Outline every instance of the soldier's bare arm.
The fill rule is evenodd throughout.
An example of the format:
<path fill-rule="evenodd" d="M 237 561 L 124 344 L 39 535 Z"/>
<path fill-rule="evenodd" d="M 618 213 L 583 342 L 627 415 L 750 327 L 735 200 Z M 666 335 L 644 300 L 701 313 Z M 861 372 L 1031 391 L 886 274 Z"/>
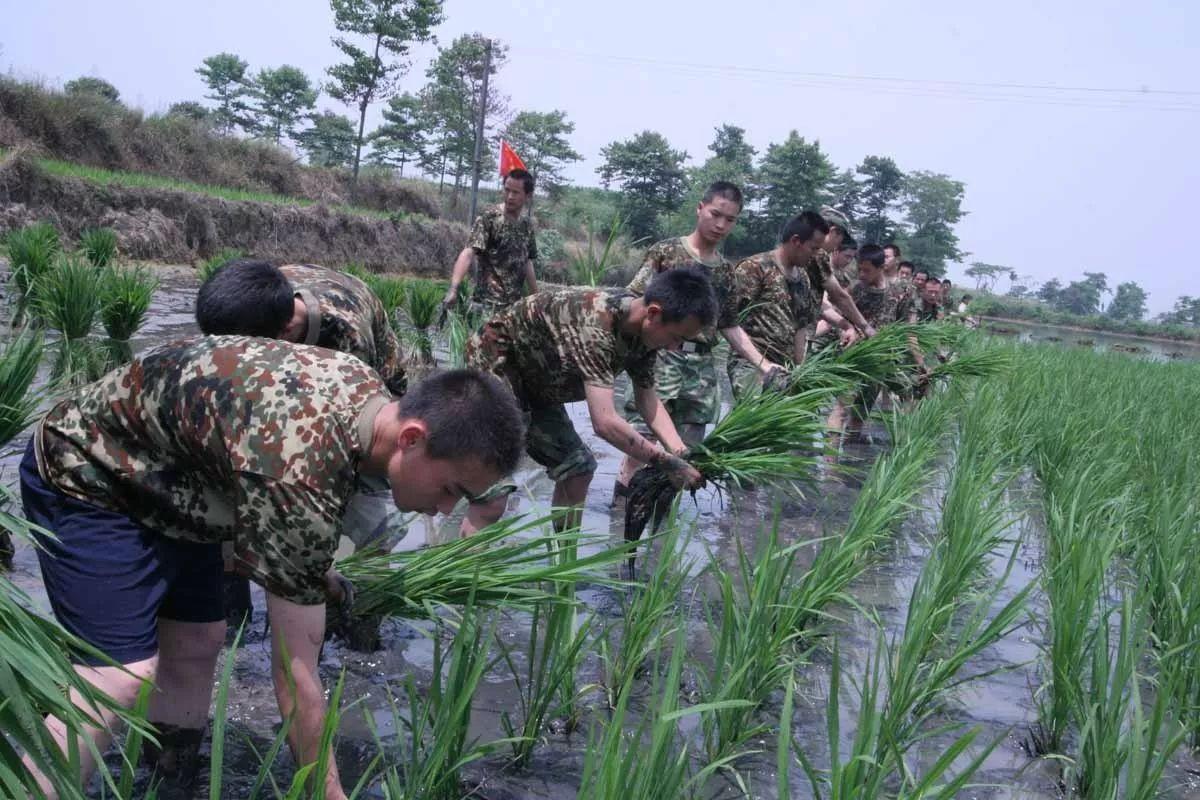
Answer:
<path fill-rule="evenodd" d="M 268 592 L 268 611 L 272 625 L 272 673 L 276 695 L 282 719 L 292 719 L 287 740 L 298 765 L 314 764 L 319 760 L 322 734 L 326 712 L 326 701 L 317 668 L 317 663 L 325 627 L 325 605 L 298 605 Z M 324 780 L 326 799 L 341 800 L 345 798 L 334 759 L 331 752 L 326 759 L 328 766 L 325 776 L 315 776 L 312 781 Z"/>
<path fill-rule="evenodd" d="M 457 298 L 458 288 L 469 272 L 475 255 L 474 247 L 468 246 L 461 251 L 454 264 L 451 275 L 450 286 L 443 303 L 449 304 L 454 302 Z"/>
<path fill-rule="evenodd" d="M 528 294 L 534 294 L 538 291 L 534 265 L 534 260 L 527 260 L 526 263 L 525 278 Z"/>
<path fill-rule="evenodd" d="M 749 363 L 757 367 L 761 375 L 765 376 L 773 370 L 778 369 L 779 365 L 775 364 L 764 357 L 750 338 L 740 326 L 735 326 L 728 328 L 722 329 L 721 333 L 735 351 Z"/>
<path fill-rule="evenodd" d="M 807 353 L 807 331 L 802 328 L 795 332 L 793 342 L 793 356 L 795 364 L 800 364 L 805 360 Z"/>

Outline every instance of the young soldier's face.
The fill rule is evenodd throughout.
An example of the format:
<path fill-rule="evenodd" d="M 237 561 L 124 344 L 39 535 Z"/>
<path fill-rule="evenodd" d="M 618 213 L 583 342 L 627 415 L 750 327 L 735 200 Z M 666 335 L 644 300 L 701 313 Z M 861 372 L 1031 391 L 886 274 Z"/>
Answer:
<path fill-rule="evenodd" d="M 831 226 L 825 235 L 822 246 L 828 253 L 834 253 L 838 251 L 844 239 L 844 235 L 840 228 Z"/>
<path fill-rule="evenodd" d="M 692 340 L 699 336 L 703 327 L 697 317 L 688 317 L 681 321 L 669 322 L 663 321 L 661 308 L 652 302 L 647 308 L 647 314 L 642 326 L 641 339 L 647 347 L 653 349 L 678 350 L 685 341 Z"/>
<path fill-rule="evenodd" d="M 528 196 L 525 191 L 524 181 L 516 178 L 506 178 L 504 182 L 503 196 L 503 200 L 506 212 L 512 214 L 519 213 L 527 202 Z"/>
<path fill-rule="evenodd" d="M 428 450 L 423 423 L 414 422 L 415 429 L 406 426 L 398 436 L 397 448 L 388 462 L 387 475 L 396 507 L 403 511 L 416 511 L 432 515 L 438 513 L 450 513 L 459 499 L 475 497 L 483 494 L 502 477 L 497 471 L 486 467 L 478 458 L 443 459 L 430 457 Z"/>
<path fill-rule="evenodd" d="M 922 297 L 925 302 L 930 305 L 934 305 L 940 303 L 941 293 L 940 284 L 935 281 L 928 281 L 921 287 Z"/>
<path fill-rule="evenodd" d="M 846 267 L 852 261 L 854 254 L 854 250 L 843 250 L 839 249 L 832 255 L 831 262 L 834 267 L 840 269 Z"/>
<path fill-rule="evenodd" d="M 952 284 L 944 283 L 941 286 L 941 293 L 943 301 L 948 300 L 952 289 Z"/>
<path fill-rule="evenodd" d="M 881 268 L 877 267 L 871 262 L 867 260 L 862 260 L 858 266 L 858 270 L 859 278 L 866 284 L 873 284 L 881 272 Z"/>
<path fill-rule="evenodd" d="M 904 278 L 908 279 L 912 279 L 912 270 L 909 266 L 904 266 L 899 268 L 899 275 Z"/>
<path fill-rule="evenodd" d="M 922 272 L 916 272 L 913 277 L 913 284 L 919 288 L 917 289 L 923 289 L 928 282 L 928 276 Z"/>
<path fill-rule="evenodd" d="M 718 244 L 732 232 L 741 210 L 740 206 L 735 202 L 720 196 L 707 203 L 700 203 L 697 210 L 697 229 L 702 239 L 712 245 Z"/>
<path fill-rule="evenodd" d="M 895 250 L 890 247 L 884 247 L 885 262 L 885 266 L 890 265 L 897 260 L 897 255 Z"/>

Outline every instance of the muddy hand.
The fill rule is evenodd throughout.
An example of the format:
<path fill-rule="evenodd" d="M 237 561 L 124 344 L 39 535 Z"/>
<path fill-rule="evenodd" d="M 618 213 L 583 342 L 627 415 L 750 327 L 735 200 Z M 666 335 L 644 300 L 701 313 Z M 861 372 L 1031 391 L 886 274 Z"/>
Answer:
<path fill-rule="evenodd" d="M 703 487 L 704 479 L 699 472 L 683 458 L 677 455 L 663 453 L 655 462 L 655 466 L 663 472 L 673 487 L 678 490 L 686 489 L 693 490 Z"/>

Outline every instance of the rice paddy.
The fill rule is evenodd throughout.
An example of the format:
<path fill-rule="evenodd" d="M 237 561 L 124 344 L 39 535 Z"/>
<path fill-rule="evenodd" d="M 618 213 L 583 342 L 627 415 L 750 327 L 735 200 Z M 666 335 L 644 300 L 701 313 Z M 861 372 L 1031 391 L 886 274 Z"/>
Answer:
<path fill-rule="evenodd" d="M 351 558 L 363 608 L 386 616 L 380 653 L 354 653 L 336 641 L 327 645 L 322 677 L 333 690 L 328 728 L 348 790 L 360 785 L 359 797 L 608 798 L 1185 798 L 1197 796 L 1194 748 L 1200 740 L 1200 512 L 1194 489 L 1200 477 L 1200 422 L 1193 410 L 1200 365 L 980 339 L 940 370 L 937 387 L 911 410 L 882 414 L 868 429 L 886 445 L 847 445 L 837 455 L 821 452 L 819 415 L 794 419 L 800 460 L 753 472 L 734 458 L 748 447 L 780 445 L 739 426 L 739 406 L 713 431 L 696 457 L 710 459 L 714 485 L 671 506 L 656 535 L 641 538 L 636 574 L 626 574 L 622 509 L 607 507 L 617 456 L 590 434 L 585 410 L 571 416 L 601 462 L 580 533 L 554 534 L 549 523 L 549 482 L 532 464 L 518 473 L 520 511 L 530 512 L 474 539 L 421 549 L 420 522 L 398 553 Z M 247 646 L 227 656 L 218 700 L 222 732 L 211 750 L 209 787 L 214 797 L 309 797 L 277 730 L 259 617 L 246 630 Z M 186 325 L 188 286 L 159 290 L 139 336 L 157 339 Z M 37 571 L 24 542 L 5 595 L 22 608 L 40 603 Z M 22 380 L 41 333 L 5 343 L 0 368 Z M 128 785 L 117 753 L 100 796 L 143 797 L 145 775 Z M 429 330 L 439 362 L 453 364 L 452 320 Z M 811 372 L 797 391 L 838 392 L 843 384 Z M 840 381 L 869 374 L 870 362 L 844 360 Z M 57 327 L 49 324 L 43 362 L 53 361 Z M 7 743 L 21 729 L 0 705 Z M 61 644 L 63 633 L 49 625 L 42 634 Z M 717 447 L 731 429 L 745 438 Z M 63 676 L 47 663 L 35 675 Z"/>

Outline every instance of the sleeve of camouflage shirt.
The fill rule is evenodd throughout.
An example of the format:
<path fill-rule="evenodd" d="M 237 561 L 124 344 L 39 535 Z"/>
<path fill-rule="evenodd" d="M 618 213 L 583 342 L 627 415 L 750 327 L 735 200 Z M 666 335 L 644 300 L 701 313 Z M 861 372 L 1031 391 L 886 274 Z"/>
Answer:
<path fill-rule="evenodd" d="M 477 253 L 483 253 L 489 248 L 490 235 L 489 215 L 486 210 L 475 219 L 467 245 Z"/>
<path fill-rule="evenodd" d="M 720 266 L 711 270 L 712 284 L 718 303 L 717 330 L 724 330 L 739 326 L 740 310 L 736 302 L 734 284 L 733 267 L 728 261 L 724 261 Z"/>
<path fill-rule="evenodd" d="M 738 324 L 742 322 L 760 295 L 763 280 L 761 265 L 757 259 L 747 258 L 736 264 L 731 271 L 731 278 L 729 284 L 729 304 L 732 308 Z"/>
<path fill-rule="evenodd" d="M 373 365 L 383 379 L 390 392 L 395 395 L 404 395 L 407 390 L 407 376 L 402 351 L 396 334 L 388 320 L 387 313 L 382 304 L 375 297 L 372 325 L 375 342 L 377 363 Z"/>
<path fill-rule="evenodd" d="M 648 249 L 642 265 L 628 286 L 627 290 L 639 296 L 644 294 L 647 285 L 653 277 L 661 268 L 661 243 L 657 243 Z"/>
<path fill-rule="evenodd" d="M 339 524 L 342 508 L 332 502 L 327 495 L 303 484 L 276 479 L 258 473 L 240 472 L 236 475 L 237 493 L 237 537 L 235 541 L 235 566 L 239 573 L 249 573 L 270 593 L 301 605 L 318 605 L 326 601 L 324 576 L 332 565 L 339 539 Z"/>

